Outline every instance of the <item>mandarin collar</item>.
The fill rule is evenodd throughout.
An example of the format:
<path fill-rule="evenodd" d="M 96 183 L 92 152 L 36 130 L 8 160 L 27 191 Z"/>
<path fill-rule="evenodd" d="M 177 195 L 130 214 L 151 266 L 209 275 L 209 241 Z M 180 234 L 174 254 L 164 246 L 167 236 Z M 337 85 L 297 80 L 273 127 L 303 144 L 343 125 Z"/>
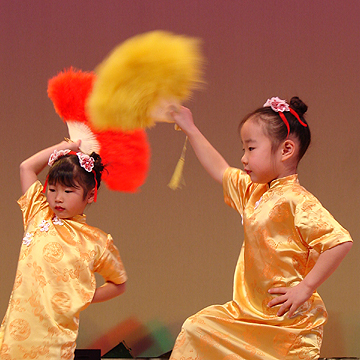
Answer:
<path fill-rule="evenodd" d="M 65 220 L 69 220 L 78 222 L 82 223 L 86 223 L 86 215 L 84 214 L 80 214 L 82 215 L 77 215 L 71 218 Z"/>
<path fill-rule="evenodd" d="M 268 184 L 269 189 L 271 189 L 288 184 L 294 183 L 298 183 L 299 182 L 298 178 L 298 174 L 293 174 L 288 176 L 276 179 L 270 182 L 270 184 Z"/>

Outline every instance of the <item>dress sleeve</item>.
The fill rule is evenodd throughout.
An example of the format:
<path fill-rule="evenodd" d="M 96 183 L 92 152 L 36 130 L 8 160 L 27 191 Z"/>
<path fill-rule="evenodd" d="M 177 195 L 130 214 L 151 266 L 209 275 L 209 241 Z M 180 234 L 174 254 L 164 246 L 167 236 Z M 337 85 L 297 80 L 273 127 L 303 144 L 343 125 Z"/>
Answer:
<path fill-rule="evenodd" d="M 48 206 L 47 200 L 45 195 L 42 191 L 43 187 L 40 181 L 38 180 L 33 183 L 23 195 L 19 198 L 18 203 L 22 212 L 23 216 L 23 220 L 24 228 L 26 228 L 29 222 L 33 217 L 37 213 L 41 210 Z"/>
<path fill-rule="evenodd" d="M 306 197 L 304 201 L 296 207 L 295 216 L 295 226 L 302 239 L 310 248 L 315 249 L 319 254 L 342 243 L 347 242 L 352 242 L 352 239 L 348 231 L 342 227 L 314 196 Z"/>
<path fill-rule="evenodd" d="M 106 245 L 104 250 L 98 261 L 94 265 L 94 271 L 98 273 L 103 277 L 105 281 L 110 281 L 116 284 L 121 284 L 127 281 L 127 275 L 118 250 L 114 243 L 112 237 L 108 233 Z"/>
<path fill-rule="evenodd" d="M 243 171 L 235 168 L 230 167 L 225 170 L 223 178 L 223 185 L 224 199 L 226 204 L 237 210 L 242 216 L 245 205 L 248 200 L 250 195 L 253 190 L 254 185 L 251 181 L 250 177 Z"/>

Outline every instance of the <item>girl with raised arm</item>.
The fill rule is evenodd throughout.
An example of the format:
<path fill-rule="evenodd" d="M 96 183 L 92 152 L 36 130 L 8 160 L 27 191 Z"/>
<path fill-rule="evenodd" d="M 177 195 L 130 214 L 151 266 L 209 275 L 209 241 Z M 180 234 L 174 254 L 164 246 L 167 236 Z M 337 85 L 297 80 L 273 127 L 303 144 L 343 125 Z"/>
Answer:
<path fill-rule="evenodd" d="M 23 162 L 20 167 L 20 177 L 23 194 L 18 202 L 23 213 L 24 233 L 15 281 L 8 308 L 0 329 L 0 359 L 73 359 L 79 327 L 79 313 L 92 303 L 105 301 L 124 293 L 127 276 L 121 258 L 111 236 L 98 229 L 87 224 L 84 211 L 87 206 L 95 201 L 103 169 L 100 156 L 94 153 L 87 155 L 81 152 L 79 142 L 63 142 L 39 152 Z M 36 178 L 48 163 L 50 167 L 45 186 Z M 96 288 L 95 271 L 104 277 L 105 283 L 101 286 Z"/>
<path fill-rule="evenodd" d="M 240 125 L 240 131 L 244 152 L 242 159 L 244 170 L 232 168 L 205 138 L 194 124 L 190 110 L 183 108 L 172 116 L 178 126 L 185 132 L 200 162 L 213 178 L 223 185 L 225 202 L 240 213 L 244 229 L 244 240 L 235 273 L 233 299 L 226 304 L 207 307 L 186 320 L 177 339 L 170 360 L 210 360 L 261 359 L 265 360 L 318 359 L 323 335 L 323 326 L 327 319 L 327 313 L 322 300 L 316 290 L 335 270 L 353 245 L 349 234 L 331 215 L 312 194 L 300 185 L 297 173 L 298 164 L 310 144 L 310 129 L 304 117 L 307 107 L 297 96 L 291 99 L 290 104 L 276 97 L 268 100 L 263 106 L 244 118 Z"/>

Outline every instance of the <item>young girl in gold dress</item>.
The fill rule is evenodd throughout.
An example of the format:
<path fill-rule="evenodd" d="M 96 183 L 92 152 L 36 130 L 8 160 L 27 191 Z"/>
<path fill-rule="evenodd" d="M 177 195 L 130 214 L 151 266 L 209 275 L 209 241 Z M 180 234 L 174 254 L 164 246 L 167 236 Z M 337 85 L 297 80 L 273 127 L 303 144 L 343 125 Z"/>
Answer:
<path fill-rule="evenodd" d="M 310 129 L 304 117 L 307 107 L 299 98 L 293 97 L 289 103 L 278 98 L 271 98 L 261 107 L 245 118 L 239 126 L 244 150 L 242 160 L 244 171 L 232 168 L 205 138 L 194 124 L 191 112 L 183 107 L 178 113 L 172 112 L 173 119 L 186 134 L 200 162 L 213 178 L 223 185 L 225 202 L 241 214 L 244 230 L 244 240 L 235 273 L 233 300 L 223 305 L 210 306 L 187 319 L 177 339 L 171 356 L 171 360 L 227 360 L 244 359 L 253 360 L 318 359 L 323 335 L 323 325 L 327 319 L 326 308 L 316 290 L 335 270 L 352 246 L 352 239 L 346 230 L 341 227 L 315 197 L 300 185 L 297 173 L 297 165 L 310 144 Z"/>
<path fill-rule="evenodd" d="M 36 359 L 73 359 L 79 327 L 79 314 L 91 303 L 100 302 L 116 297 L 124 292 L 127 278 L 119 253 L 110 235 L 87 224 L 83 213 L 87 205 L 96 201 L 97 190 L 100 185 L 103 168 L 100 157 L 94 153 L 90 156 L 80 152 L 79 148 L 81 140 L 77 142 L 63 142 L 39 152 L 23 162 L 20 167 L 20 178 L 23 195 L 18 202 L 22 211 L 25 232 L 21 248 L 16 277 L 8 308 L 0 329 L 0 358 L 5 360 Z M 51 165 L 45 187 L 37 180 L 37 176 L 47 164 Z M 95 271 L 104 277 L 105 282 L 103 286 L 96 288 Z M 47 196 L 43 193 L 47 186 Z"/>

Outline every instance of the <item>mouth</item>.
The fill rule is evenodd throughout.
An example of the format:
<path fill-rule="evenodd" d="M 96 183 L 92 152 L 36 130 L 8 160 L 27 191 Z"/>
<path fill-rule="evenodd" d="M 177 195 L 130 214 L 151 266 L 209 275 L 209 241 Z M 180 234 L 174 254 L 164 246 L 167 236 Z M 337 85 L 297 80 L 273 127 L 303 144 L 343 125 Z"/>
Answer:
<path fill-rule="evenodd" d="M 55 210 L 61 212 L 65 210 L 66 209 L 60 206 L 55 206 Z"/>
<path fill-rule="evenodd" d="M 250 175 L 252 171 L 245 169 L 243 170 L 249 175 Z"/>

